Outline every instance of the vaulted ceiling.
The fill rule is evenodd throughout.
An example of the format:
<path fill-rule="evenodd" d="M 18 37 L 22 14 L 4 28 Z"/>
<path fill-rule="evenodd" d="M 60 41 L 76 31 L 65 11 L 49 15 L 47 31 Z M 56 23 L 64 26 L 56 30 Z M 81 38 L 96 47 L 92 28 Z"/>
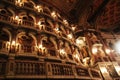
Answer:
<path fill-rule="evenodd" d="M 87 18 L 86 20 L 88 23 L 97 25 L 97 29 L 99 29 L 104 32 L 112 31 L 112 32 L 116 33 L 120 33 L 120 0 L 36 0 L 36 2 L 43 3 L 50 6 L 55 8 L 61 15 L 67 18 L 69 22 L 75 23 L 79 23 L 82 16 L 86 16 L 88 17 L 84 17 L 82 18 Z"/>

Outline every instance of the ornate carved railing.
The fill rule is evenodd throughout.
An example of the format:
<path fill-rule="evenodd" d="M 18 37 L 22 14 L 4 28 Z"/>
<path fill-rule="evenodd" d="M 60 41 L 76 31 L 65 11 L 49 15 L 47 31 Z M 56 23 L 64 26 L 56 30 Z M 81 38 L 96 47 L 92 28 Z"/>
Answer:
<path fill-rule="evenodd" d="M 5 75 L 6 69 L 6 61 L 4 60 L 0 60 L 0 75 Z"/>
<path fill-rule="evenodd" d="M 26 61 L 15 61 L 16 66 L 15 67 L 15 74 L 20 76 L 21 75 L 46 75 L 46 68 L 45 70 L 46 66 L 45 68 L 45 63 L 40 62 Z"/>

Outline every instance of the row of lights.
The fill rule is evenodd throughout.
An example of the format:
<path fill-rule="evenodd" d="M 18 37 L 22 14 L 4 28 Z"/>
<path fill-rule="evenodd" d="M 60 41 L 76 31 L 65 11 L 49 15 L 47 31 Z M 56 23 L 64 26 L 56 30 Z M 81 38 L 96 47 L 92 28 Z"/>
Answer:
<path fill-rule="evenodd" d="M 25 1 L 26 3 L 26 0 L 16 0 L 15 4 L 19 6 L 23 6 L 24 4 Z M 43 6 L 42 5 L 38 5 L 34 7 L 38 12 L 43 12 Z M 55 12 L 57 11 L 53 11 L 52 10 L 51 15 L 54 19 L 57 19 L 58 15 L 60 17 L 59 13 Z M 67 20 L 65 19 L 63 19 L 63 23 L 68 26 L 69 24 Z M 75 25 L 73 25 L 72 28 L 73 32 L 75 29 Z"/>
<path fill-rule="evenodd" d="M 18 48 L 18 47 L 20 44 L 14 41 L 10 42 L 7 42 L 7 46 L 8 50 L 11 50 L 9 51 L 15 53 Z M 39 53 L 43 54 L 43 55 L 47 52 L 47 48 L 42 45 L 44 44 L 40 43 L 36 48 L 38 49 Z M 61 54 L 60 55 L 64 57 L 64 55 L 65 57 L 67 53 L 66 52 L 64 49 L 60 49 L 57 51 Z M 74 56 L 73 57 L 77 59 L 78 60 L 79 60 L 79 56 L 78 55 L 80 54 L 74 54 Z"/>

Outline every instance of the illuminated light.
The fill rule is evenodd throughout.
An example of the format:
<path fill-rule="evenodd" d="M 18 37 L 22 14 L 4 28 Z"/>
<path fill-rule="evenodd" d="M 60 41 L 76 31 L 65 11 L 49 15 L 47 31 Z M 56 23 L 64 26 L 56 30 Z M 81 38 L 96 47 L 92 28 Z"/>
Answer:
<path fill-rule="evenodd" d="M 43 47 L 43 45 L 41 44 L 37 47 L 42 49 Z"/>
<path fill-rule="evenodd" d="M 16 15 L 14 19 L 16 20 L 19 20 L 19 17 L 17 16 Z"/>
<path fill-rule="evenodd" d="M 17 5 L 21 7 L 24 3 L 26 1 L 22 0 L 16 0 L 15 3 Z"/>
<path fill-rule="evenodd" d="M 76 27 L 72 27 L 72 30 L 75 31 Z"/>
<path fill-rule="evenodd" d="M 64 19 L 63 22 L 65 25 L 68 25 L 68 21 Z"/>
<path fill-rule="evenodd" d="M 13 40 L 11 45 L 15 46 L 15 40 L 14 42 Z"/>
<path fill-rule="evenodd" d="M 107 49 L 105 50 L 107 54 L 110 54 L 111 50 L 109 49 Z"/>
<path fill-rule="evenodd" d="M 74 56 L 78 61 L 79 59 L 79 58 L 78 54 L 75 54 Z"/>
<path fill-rule="evenodd" d="M 13 17 L 13 20 L 17 21 L 17 24 L 20 24 L 22 21 L 23 20 L 18 17 L 20 16 L 17 16 Z"/>
<path fill-rule="evenodd" d="M 88 57 L 87 57 L 83 59 L 83 62 L 86 67 L 88 64 L 88 62 L 90 58 Z"/>
<path fill-rule="evenodd" d="M 104 74 L 108 74 L 107 69 L 104 67 L 100 67 L 101 72 Z"/>
<path fill-rule="evenodd" d="M 84 44 L 84 41 L 79 39 L 76 39 L 76 44 Z"/>
<path fill-rule="evenodd" d="M 118 41 L 114 44 L 114 48 L 116 52 L 120 54 L 120 41 Z"/>
<path fill-rule="evenodd" d="M 44 21 L 40 21 L 35 25 L 39 25 L 38 26 L 40 30 L 45 30 L 45 25 L 41 23 Z"/>
<path fill-rule="evenodd" d="M 41 21 L 40 20 L 37 24 L 37 25 L 41 25 Z"/>
<path fill-rule="evenodd" d="M 51 15 L 53 18 L 57 18 L 57 16 L 55 11 L 54 10 L 51 14 Z"/>
<path fill-rule="evenodd" d="M 66 53 L 64 49 L 61 49 L 59 50 L 60 54 L 65 54 Z"/>
<path fill-rule="evenodd" d="M 35 5 L 35 9 L 39 12 L 43 12 L 43 7 L 41 5 L 37 5 L 36 7 Z"/>
<path fill-rule="evenodd" d="M 10 42 L 7 42 L 7 45 L 10 45 Z"/>
<path fill-rule="evenodd" d="M 41 43 L 38 47 L 43 54 L 46 50 L 45 46 L 44 48 L 42 44 Z"/>
<path fill-rule="evenodd" d="M 54 29 L 56 33 L 60 33 L 59 28 L 58 27 Z"/>
<path fill-rule="evenodd" d="M 97 53 L 98 49 L 95 47 L 92 48 L 92 53 L 95 54 Z"/>
<path fill-rule="evenodd" d="M 120 76 L 120 66 L 115 66 L 115 68 L 119 76 Z"/>
<path fill-rule="evenodd" d="M 72 39 L 72 34 L 69 34 L 67 35 L 69 39 Z"/>

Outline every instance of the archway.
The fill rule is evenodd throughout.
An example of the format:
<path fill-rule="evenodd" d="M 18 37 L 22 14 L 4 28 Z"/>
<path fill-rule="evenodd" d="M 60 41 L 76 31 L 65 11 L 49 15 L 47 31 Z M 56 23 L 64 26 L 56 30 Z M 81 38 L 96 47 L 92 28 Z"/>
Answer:
<path fill-rule="evenodd" d="M 17 43 L 20 44 L 21 48 L 21 50 L 25 53 L 32 53 L 36 50 L 35 49 L 34 47 L 36 46 L 36 41 L 33 37 L 33 36 L 30 35 L 25 33 L 26 32 L 22 32 L 18 34 L 17 37 Z"/>

